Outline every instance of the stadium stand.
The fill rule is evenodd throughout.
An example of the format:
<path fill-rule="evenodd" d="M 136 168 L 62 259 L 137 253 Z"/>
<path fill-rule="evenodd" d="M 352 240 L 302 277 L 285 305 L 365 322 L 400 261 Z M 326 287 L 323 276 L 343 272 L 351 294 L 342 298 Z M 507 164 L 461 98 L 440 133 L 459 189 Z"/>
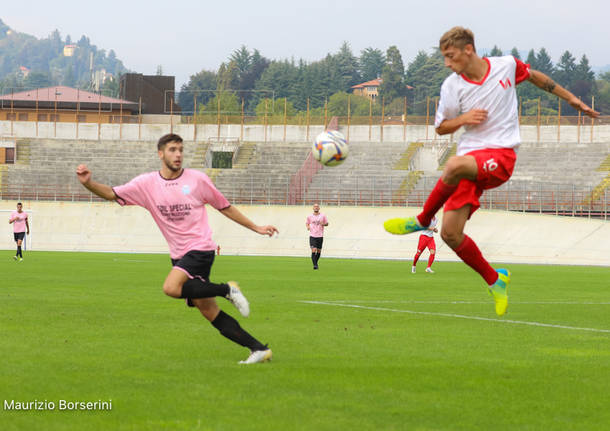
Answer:
<path fill-rule="evenodd" d="M 309 162 L 310 143 L 237 143 L 232 169 L 211 169 L 210 142 L 186 142 L 184 166 L 205 170 L 231 202 L 251 204 L 310 204 L 316 201 L 327 205 L 394 206 L 421 206 L 442 172 L 438 170 L 455 151 L 455 144 L 433 151 L 433 143 L 390 143 L 350 142 L 350 155 L 340 167 L 329 168 Z M 610 143 L 546 143 L 524 142 L 519 149 L 517 164 L 512 179 L 502 187 L 486 193 L 482 200 L 482 207 L 574 215 L 607 210 L 608 192 L 610 184 Z M 122 184 L 140 173 L 158 169 L 155 142 L 34 139 L 17 140 L 17 159 L 15 165 L 2 165 L 0 172 L 0 191 L 2 199 L 87 201 L 97 200 L 79 184 L 74 174 L 75 167 L 80 163 L 89 164 L 97 180 L 111 185 Z M 420 166 L 417 162 L 419 156 L 427 152 L 435 166 Z"/>

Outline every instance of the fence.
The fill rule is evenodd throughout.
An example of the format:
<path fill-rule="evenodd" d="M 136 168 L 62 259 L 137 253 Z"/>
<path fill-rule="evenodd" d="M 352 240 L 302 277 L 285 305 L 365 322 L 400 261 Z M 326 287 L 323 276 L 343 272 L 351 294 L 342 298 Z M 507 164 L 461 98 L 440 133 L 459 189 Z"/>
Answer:
<path fill-rule="evenodd" d="M 281 205 L 309 205 L 316 202 L 328 206 L 384 207 L 388 206 L 405 207 L 421 207 L 435 184 L 436 178 L 424 177 L 417 187 L 404 198 L 398 198 L 394 191 L 401 185 L 395 177 L 381 176 L 360 179 L 344 188 L 342 180 L 314 188 L 310 187 L 311 179 L 305 175 L 299 177 L 300 184 L 295 183 L 295 177 L 263 181 L 253 176 L 240 179 L 220 189 L 229 201 L 236 204 Z M 610 207 L 610 194 L 606 189 L 598 200 L 588 201 L 594 189 L 546 183 L 521 183 L 511 180 L 499 188 L 486 191 L 480 200 L 481 208 L 486 209 L 596 218 L 608 219 Z M 102 200 L 78 185 L 67 185 L 39 184 L 31 186 L 1 184 L 0 199 L 16 201 L 73 201 L 98 202 Z"/>

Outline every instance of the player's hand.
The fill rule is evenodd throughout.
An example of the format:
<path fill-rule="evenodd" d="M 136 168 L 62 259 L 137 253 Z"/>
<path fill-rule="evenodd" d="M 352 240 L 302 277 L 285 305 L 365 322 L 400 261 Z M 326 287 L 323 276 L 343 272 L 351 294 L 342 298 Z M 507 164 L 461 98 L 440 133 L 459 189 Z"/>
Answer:
<path fill-rule="evenodd" d="M 274 226 L 270 225 L 266 225 L 264 226 L 257 226 L 255 230 L 258 233 L 262 235 L 273 236 L 275 232 L 279 234 L 279 231 Z"/>
<path fill-rule="evenodd" d="M 76 172 L 77 177 L 81 184 L 87 184 L 91 179 L 92 174 L 91 172 L 85 164 L 82 164 L 77 167 Z"/>
<path fill-rule="evenodd" d="M 463 124 L 468 125 L 477 125 L 482 123 L 487 120 L 488 112 L 483 109 L 472 109 L 462 115 Z"/>
<path fill-rule="evenodd" d="M 581 100 L 577 98 L 574 98 L 569 101 L 570 105 L 574 108 L 582 112 L 592 118 L 596 118 L 599 117 L 600 113 L 596 111 L 595 111 Z"/>

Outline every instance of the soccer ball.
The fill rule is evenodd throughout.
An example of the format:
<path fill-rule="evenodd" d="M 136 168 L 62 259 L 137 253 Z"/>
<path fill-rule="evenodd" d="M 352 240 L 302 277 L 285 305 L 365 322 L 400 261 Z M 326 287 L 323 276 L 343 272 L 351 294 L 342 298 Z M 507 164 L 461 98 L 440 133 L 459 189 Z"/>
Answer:
<path fill-rule="evenodd" d="M 312 148 L 312 152 L 313 156 L 317 161 L 326 166 L 336 166 L 342 163 L 347 157 L 349 148 L 346 139 L 340 132 L 333 130 L 329 130 L 319 134 L 314 141 Z"/>

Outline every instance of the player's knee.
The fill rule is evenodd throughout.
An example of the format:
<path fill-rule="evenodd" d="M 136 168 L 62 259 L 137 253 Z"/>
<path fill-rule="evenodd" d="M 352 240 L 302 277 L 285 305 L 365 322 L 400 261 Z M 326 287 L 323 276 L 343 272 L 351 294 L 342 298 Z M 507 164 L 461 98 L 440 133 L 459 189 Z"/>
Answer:
<path fill-rule="evenodd" d="M 463 157 L 459 156 L 452 156 L 447 162 L 443 171 L 443 181 L 448 184 L 458 183 L 461 179 L 466 177 L 466 162 Z"/>
<path fill-rule="evenodd" d="M 178 298 L 182 297 L 181 296 L 181 291 L 182 286 L 175 283 L 170 282 L 166 280 L 163 286 L 163 290 L 165 294 L 171 297 Z"/>
<path fill-rule="evenodd" d="M 435 254 L 435 250 L 434 249 L 430 249 L 430 254 L 433 255 Z"/>
<path fill-rule="evenodd" d="M 452 249 L 455 249 L 459 244 L 461 235 L 463 234 L 461 232 L 453 231 L 449 229 L 443 229 L 441 233 L 441 237 L 445 243 L 449 245 Z"/>

